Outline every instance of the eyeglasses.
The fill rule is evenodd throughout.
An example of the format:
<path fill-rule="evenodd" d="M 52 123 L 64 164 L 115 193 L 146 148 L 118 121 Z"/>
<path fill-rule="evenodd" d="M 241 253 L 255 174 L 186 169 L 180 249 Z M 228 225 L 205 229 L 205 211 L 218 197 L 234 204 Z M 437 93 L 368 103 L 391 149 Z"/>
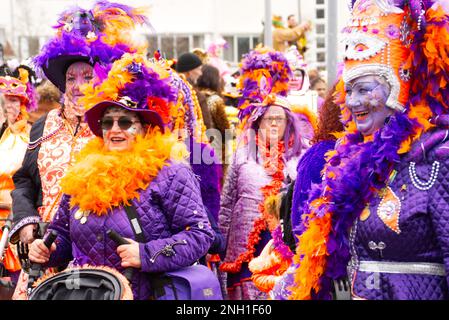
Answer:
<path fill-rule="evenodd" d="M 102 130 L 111 130 L 114 125 L 115 122 L 117 122 L 120 129 L 124 130 L 128 130 L 133 124 L 139 122 L 140 124 L 140 121 L 135 121 L 134 122 L 132 118 L 125 116 L 123 116 L 118 119 L 115 119 L 111 117 L 105 117 L 100 121 Z"/>
<path fill-rule="evenodd" d="M 276 121 L 276 123 L 282 123 L 286 121 L 287 119 L 284 117 L 266 117 L 262 118 L 262 121 L 268 123 L 273 123 L 271 122 Z"/>

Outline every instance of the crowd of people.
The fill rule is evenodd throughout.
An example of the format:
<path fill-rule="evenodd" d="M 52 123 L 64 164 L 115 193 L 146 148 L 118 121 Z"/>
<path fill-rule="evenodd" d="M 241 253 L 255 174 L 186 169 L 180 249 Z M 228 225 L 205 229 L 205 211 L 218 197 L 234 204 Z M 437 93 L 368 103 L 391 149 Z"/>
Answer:
<path fill-rule="evenodd" d="M 0 69 L 0 219 L 13 221 L 9 230 L 3 228 L 1 246 L 1 285 L 13 289 L 11 299 L 26 300 L 37 296 L 38 288 L 46 299 L 105 299 L 111 295 L 106 283 L 113 277 L 120 283 L 119 298 L 136 300 L 186 298 L 182 290 L 169 297 L 166 281 L 182 276 L 203 294 L 189 299 L 263 300 L 394 299 L 449 299 L 449 180 L 449 44 L 440 39 L 449 39 L 449 9 L 443 0 L 352 0 L 350 24 L 342 31 L 345 45 L 344 59 L 336 82 L 328 85 L 318 71 L 310 69 L 304 58 L 311 22 L 297 23 L 293 15 L 288 17 L 288 27 L 284 27 L 279 16 L 273 18 L 273 48 L 260 45 L 242 57 L 237 74 L 220 58 L 226 44 L 221 38 L 204 50 L 198 48 L 169 61 L 129 36 L 138 25 L 149 24 L 143 9 L 98 0 L 91 9 L 71 8 L 60 15 L 55 34 L 43 47 L 30 66 L 6 63 Z M 75 272 L 97 276 L 100 271 L 110 274 L 94 286 L 95 276 L 80 284 L 87 290 L 64 294 L 52 279 Z"/>

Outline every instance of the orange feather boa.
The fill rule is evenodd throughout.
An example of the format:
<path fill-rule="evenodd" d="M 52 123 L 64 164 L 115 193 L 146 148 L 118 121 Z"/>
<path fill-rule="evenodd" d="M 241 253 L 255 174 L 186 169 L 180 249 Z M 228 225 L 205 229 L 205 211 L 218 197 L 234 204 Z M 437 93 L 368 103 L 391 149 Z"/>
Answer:
<path fill-rule="evenodd" d="M 169 160 L 182 161 L 187 157 L 186 146 L 170 133 L 161 134 L 157 129 L 144 137 L 138 136 L 131 149 L 126 151 L 106 151 L 102 138 L 96 138 L 89 142 L 78 155 L 75 164 L 69 170 L 61 182 L 62 191 L 71 196 L 71 207 L 77 206 L 84 211 L 90 211 L 98 215 L 105 215 L 110 209 L 124 204 L 129 205 L 130 199 L 139 198 L 139 190 L 145 190 L 162 168 L 169 165 Z"/>

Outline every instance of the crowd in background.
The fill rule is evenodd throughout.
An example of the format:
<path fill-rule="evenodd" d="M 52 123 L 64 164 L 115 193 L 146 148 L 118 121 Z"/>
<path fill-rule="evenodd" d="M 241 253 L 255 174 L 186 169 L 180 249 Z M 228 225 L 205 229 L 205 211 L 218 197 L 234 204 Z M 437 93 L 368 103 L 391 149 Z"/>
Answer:
<path fill-rule="evenodd" d="M 319 70 L 309 68 L 304 58 L 311 22 L 297 22 L 294 15 L 287 16 L 287 28 L 279 15 L 273 17 L 273 49 L 261 44 L 243 56 L 236 72 L 221 58 L 226 42 L 221 39 L 168 60 L 127 37 L 136 25 L 148 23 L 144 14 L 134 8 L 101 1 L 91 10 L 75 8 L 61 16 L 56 35 L 47 42 L 30 66 L 9 61 L 0 68 L 0 218 L 13 221 L 2 248 L 2 286 L 10 288 L 12 299 L 29 299 L 34 283 L 33 263 L 42 265 L 45 279 L 59 272 L 101 267 L 131 287 L 120 295 L 122 299 L 175 299 L 157 289 L 164 284 L 160 275 L 177 276 L 208 286 L 202 297 L 233 300 L 288 299 L 449 299 L 448 278 L 449 232 L 445 226 L 449 208 L 448 163 L 447 70 L 449 46 L 437 40 L 449 34 L 447 8 L 437 0 L 391 2 L 352 0 L 352 21 L 343 32 L 346 37 L 345 58 L 336 83 L 328 84 Z M 106 291 L 67 293 L 65 299 L 103 299 Z M 59 295 L 57 286 L 44 287 L 46 297 Z M 118 243 L 108 237 L 113 229 L 124 238 Z M 53 231 L 58 236 L 50 246 L 44 241 Z M 433 53 L 415 45 L 420 41 L 435 49 Z"/>

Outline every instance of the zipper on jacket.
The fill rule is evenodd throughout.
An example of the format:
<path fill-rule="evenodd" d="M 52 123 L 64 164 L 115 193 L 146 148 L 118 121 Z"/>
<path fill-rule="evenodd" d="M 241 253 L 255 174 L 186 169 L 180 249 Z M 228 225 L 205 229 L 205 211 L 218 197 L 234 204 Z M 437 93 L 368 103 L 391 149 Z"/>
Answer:
<path fill-rule="evenodd" d="M 173 247 L 176 245 L 182 244 L 186 246 L 187 242 L 186 240 L 182 240 L 171 244 L 169 244 L 165 245 L 165 247 L 158 251 L 151 257 L 150 262 L 153 263 L 154 263 L 157 257 L 161 254 L 163 254 L 168 257 L 174 256 L 176 253 Z"/>

